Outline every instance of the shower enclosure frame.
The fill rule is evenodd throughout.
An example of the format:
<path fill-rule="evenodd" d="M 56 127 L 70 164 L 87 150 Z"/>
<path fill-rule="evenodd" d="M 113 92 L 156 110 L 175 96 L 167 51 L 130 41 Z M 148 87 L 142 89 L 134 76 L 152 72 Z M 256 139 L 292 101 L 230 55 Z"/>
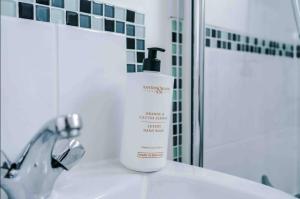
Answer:
<path fill-rule="evenodd" d="M 205 0 L 192 0 L 192 11 L 191 15 L 192 15 L 191 25 L 192 29 L 191 34 L 191 74 L 191 118 L 191 164 L 196 166 L 203 167 L 204 165 L 204 87 L 204 76 L 205 66 L 204 67 L 205 51 Z"/>

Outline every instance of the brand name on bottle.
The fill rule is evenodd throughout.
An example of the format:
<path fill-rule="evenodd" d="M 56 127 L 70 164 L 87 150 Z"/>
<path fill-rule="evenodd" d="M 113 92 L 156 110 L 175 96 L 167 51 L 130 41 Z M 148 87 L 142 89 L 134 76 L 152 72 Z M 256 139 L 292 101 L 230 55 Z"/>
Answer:
<path fill-rule="evenodd" d="M 170 92 L 171 89 L 169 87 L 157 86 L 149 85 L 145 85 L 143 86 L 144 90 L 144 91 L 153 93 L 158 94 L 164 94 L 162 93 Z"/>

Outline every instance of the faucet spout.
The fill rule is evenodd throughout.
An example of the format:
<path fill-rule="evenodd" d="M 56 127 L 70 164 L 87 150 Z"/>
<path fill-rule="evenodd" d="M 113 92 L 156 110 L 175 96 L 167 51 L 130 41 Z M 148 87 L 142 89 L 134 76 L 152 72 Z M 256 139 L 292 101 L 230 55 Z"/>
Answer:
<path fill-rule="evenodd" d="M 76 114 L 70 114 L 72 115 L 61 116 L 50 121 L 45 125 L 29 143 L 16 163 L 11 163 L 5 171 L 3 166 L 1 164 L 1 186 L 10 198 L 39 199 L 48 197 L 52 190 L 55 182 L 57 178 L 63 170 L 68 170 L 78 162 L 83 156 L 85 152 L 83 147 L 78 141 L 71 139 L 80 135 L 81 124 L 80 117 Z M 64 143 L 66 149 L 58 155 L 54 154 L 54 148 L 58 140 L 65 140 L 68 144 Z M 5 173 L 2 177 L 2 169 Z"/>

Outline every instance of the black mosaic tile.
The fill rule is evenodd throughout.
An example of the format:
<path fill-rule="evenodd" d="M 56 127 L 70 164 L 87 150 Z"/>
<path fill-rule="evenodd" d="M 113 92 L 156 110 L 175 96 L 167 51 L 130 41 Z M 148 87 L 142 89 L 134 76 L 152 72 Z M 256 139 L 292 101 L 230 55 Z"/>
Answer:
<path fill-rule="evenodd" d="M 135 21 L 135 12 L 130 10 L 127 10 L 126 13 L 126 21 L 134 23 Z"/>
<path fill-rule="evenodd" d="M 210 47 L 210 39 L 207 38 L 205 42 L 206 47 Z"/>
<path fill-rule="evenodd" d="M 181 134 L 182 134 L 182 124 L 179 124 L 178 129 L 178 133 Z"/>
<path fill-rule="evenodd" d="M 143 52 L 137 52 L 137 61 L 138 63 L 142 63 L 145 57 L 145 53 Z"/>
<path fill-rule="evenodd" d="M 105 24 L 104 22 L 105 27 L 105 31 L 114 32 L 115 30 L 115 21 L 111 20 L 105 19 Z"/>
<path fill-rule="evenodd" d="M 69 25 L 74 26 L 78 26 L 78 14 L 75 12 L 70 11 L 66 11 L 66 24 Z"/>
<path fill-rule="evenodd" d="M 177 65 L 177 57 L 176 56 L 172 56 L 172 65 L 175 66 Z"/>
<path fill-rule="evenodd" d="M 91 13 L 91 1 L 89 0 L 80 0 L 80 12 Z"/>
<path fill-rule="evenodd" d="M 177 34 L 174 32 L 172 32 L 172 42 L 176 43 L 177 41 Z"/>
<path fill-rule="evenodd" d="M 182 79 L 179 79 L 178 83 L 179 81 L 179 88 L 182 89 Z"/>
<path fill-rule="evenodd" d="M 182 145 L 182 136 L 179 136 L 179 145 Z"/>
<path fill-rule="evenodd" d="M 212 35 L 212 37 L 214 37 L 215 39 L 216 35 L 216 30 L 214 29 L 212 29 L 212 33 L 211 31 Z"/>
<path fill-rule="evenodd" d="M 126 39 L 127 49 L 135 49 L 135 39 L 131 38 L 128 38 Z"/>
<path fill-rule="evenodd" d="M 221 48 L 221 41 L 219 39 L 217 42 L 217 48 Z"/>
<path fill-rule="evenodd" d="M 179 102 L 178 105 L 179 112 L 180 111 L 182 110 L 182 102 Z M 181 84 L 182 84 L 182 83 L 181 82 Z"/>
<path fill-rule="evenodd" d="M 182 113 L 179 113 L 178 116 L 179 116 L 178 121 L 181 122 L 182 122 Z"/>
<path fill-rule="evenodd" d="M 177 111 L 177 102 L 173 102 L 172 105 L 172 109 L 173 111 Z M 176 81 L 176 80 L 175 79 L 175 81 Z"/>
<path fill-rule="evenodd" d="M 177 114 L 173 114 L 173 123 L 176 123 L 177 121 Z"/>
<path fill-rule="evenodd" d="M 177 137 L 178 136 L 173 136 L 173 145 L 177 145 L 178 144 Z"/>
<path fill-rule="evenodd" d="M 173 125 L 173 135 L 176 135 L 177 133 L 177 125 Z"/>
<path fill-rule="evenodd" d="M 49 0 L 36 0 L 36 3 L 45 5 L 49 5 Z"/>
<path fill-rule="evenodd" d="M 177 87 L 177 79 L 174 79 L 173 86 L 174 89 L 178 88 Z"/>
<path fill-rule="evenodd" d="M 19 10 L 18 9 L 19 17 L 20 18 L 28 19 L 32 19 L 34 18 L 33 9 L 33 5 L 31 4 L 19 2 L 18 4 Z"/>
<path fill-rule="evenodd" d="M 179 33 L 179 43 L 182 43 L 182 35 L 183 34 Z"/>

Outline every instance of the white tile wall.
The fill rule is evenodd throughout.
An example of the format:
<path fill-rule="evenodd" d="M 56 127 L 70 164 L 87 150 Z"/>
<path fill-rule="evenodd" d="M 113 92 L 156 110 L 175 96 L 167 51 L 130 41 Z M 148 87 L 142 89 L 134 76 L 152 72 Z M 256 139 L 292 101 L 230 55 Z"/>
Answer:
<path fill-rule="evenodd" d="M 14 18 L 6 17 L 1 17 L 1 149 L 4 149 L 10 159 L 15 160 L 23 148 L 31 138 L 39 129 L 43 124 L 56 115 L 56 78 L 55 27 L 44 23 L 34 22 L 27 20 L 18 20 Z"/>
<path fill-rule="evenodd" d="M 126 55 L 125 38 L 115 34 L 94 32 L 65 26 L 6 17 L 1 17 L 1 35 L 3 40 L 1 47 L 1 147 L 11 159 L 15 159 L 28 142 L 37 132 L 45 122 L 59 114 L 64 114 L 76 112 L 82 116 L 83 122 L 82 134 L 79 139 L 87 150 L 84 162 L 114 157 L 118 156 L 118 149 L 122 124 L 122 89 L 124 77 L 126 73 Z"/>
<path fill-rule="evenodd" d="M 274 57 L 215 49 L 206 48 L 205 62 L 205 139 L 204 166 L 210 168 L 251 179 L 259 182 L 262 174 L 267 174 L 276 187 L 290 193 L 300 192 L 300 107 L 300 68 L 299 60 L 287 58 Z M 221 27 L 236 32 L 286 42 L 294 42 L 296 29 L 293 19 L 290 1 L 280 0 L 266 0 L 262 1 L 256 0 L 208 0 L 206 4 L 206 24 Z"/>
<path fill-rule="evenodd" d="M 64 26 L 59 26 L 59 46 L 58 50 L 59 54 L 59 113 L 64 114 L 72 112 L 78 112 L 82 117 L 84 127 L 80 139 L 87 152 L 84 158 L 89 161 L 115 157 L 119 155 L 119 145 L 122 129 L 123 101 L 123 90 L 124 80 L 126 73 L 126 64 L 125 41 L 124 37 L 117 36 L 110 33 L 100 33 L 82 30 Z"/>

